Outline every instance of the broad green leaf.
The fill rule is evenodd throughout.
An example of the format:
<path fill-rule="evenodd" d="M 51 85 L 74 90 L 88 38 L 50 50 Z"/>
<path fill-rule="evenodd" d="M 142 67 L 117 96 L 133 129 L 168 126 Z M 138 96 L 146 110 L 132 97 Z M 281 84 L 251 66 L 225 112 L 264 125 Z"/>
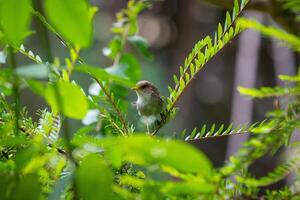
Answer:
<path fill-rule="evenodd" d="M 44 97 L 45 91 L 45 84 L 42 83 L 42 82 L 35 80 L 30 79 L 26 80 L 26 82 L 29 88 L 36 94 L 42 97 Z"/>
<path fill-rule="evenodd" d="M 214 187 L 212 184 L 201 182 L 179 182 L 177 183 L 168 183 L 163 186 L 162 186 L 161 190 L 168 195 L 194 195 L 204 193 L 211 193 L 214 191 Z"/>
<path fill-rule="evenodd" d="M 41 192 L 41 185 L 39 182 L 39 178 L 36 174 L 32 174 L 21 178 L 20 182 L 18 182 L 12 193 L 12 199 L 16 199 L 16 200 L 20 199 L 25 200 L 37 200 L 42 199 Z"/>
<path fill-rule="evenodd" d="M 119 65 L 110 67 L 105 69 L 105 70 L 111 74 L 126 78 L 130 79 L 133 82 L 137 82 L 141 77 L 141 70 L 140 65 L 137 60 L 133 55 L 126 53 L 125 53 L 121 56 L 120 60 Z"/>
<path fill-rule="evenodd" d="M 45 98 L 47 102 L 51 107 L 54 112 L 60 112 L 66 116 L 71 118 L 78 119 L 82 119 L 86 114 L 88 110 L 88 102 L 86 97 L 80 87 L 74 84 L 67 82 L 66 82 L 61 81 L 56 83 L 48 85 L 45 91 Z"/>
<path fill-rule="evenodd" d="M 28 33 L 28 28 L 30 23 L 31 15 L 30 13 L 31 9 L 31 0 L 0 0 L 0 28 L 3 34 L 6 41 L 10 44 L 17 45 L 21 44 L 23 40 Z"/>
<path fill-rule="evenodd" d="M 86 0 L 45 0 L 45 7 L 46 13 L 50 20 L 62 36 L 63 36 L 70 42 L 74 45 L 78 45 L 81 47 L 87 47 L 91 43 L 92 35 L 92 25 L 91 21 L 90 16 L 89 6 Z"/>
<path fill-rule="evenodd" d="M 133 35 L 135 36 L 128 37 L 128 41 L 133 44 L 134 47 L 146 58 L 150 60 L 153 60 L 154 56 L 153 55 L 149 50 L 149 43 L 142 37 L 137 35 Z"/>
<path fill-rule="evenodd" d="M 49 67 L 44 64 L 30 64 L 22 67 L 18 67 L 16 70 L 16 74 L 24 78 L 35 78 L 40 79 L 47 78 L 49 74 Z"/>
<path fill-rule="evenodd" d="M 81 166 L 79 166 L 76 172 L 76 185 L 78 189 L 79 194 L 83 200 L 97 200 L 101 199 L 105 200 L 112 199 L 112 173 L 103 160 L 99 155 L 93 154 L 95 155 L 88 155 L 82 162 Z"/>
<path fill-rule="evenodd" d="M 78 66 L 77 66 L 73 69 L 76 71 L 87 73 L 91 75 L 93 77 L 101 81 L 110 81 L 110 80 L 114 81 L 119 84 L 124 86 L 131 87 L 135 84 L 135 82 L 117 75 L 114 75 L 109 73 L 105 70 L 103 68 L 90 66 L 88 65 L 80 65 Z"/>
<path fill-rule="evenodd" d="M 121 38 L 119 36 L 115 36 L 110 42 L 108 46 L 103 49 L 103 54 L 108 57 L 112 59 L 116 59 L 115 58 L 118 53 L 120 53 L 122 45 Z"/>
<path fill-rule="evenodd" d="M 299 52 L 300 52 L 300 38 L 297 36 L 289 33 L 279 28 L 271 26 L 266 26 L 254 20 L 250 20 L 245 18 L 240 18 L 242 19 L 238 19 L 237 24 L 242 28 L 249 28 L 254 29 L 265 35 L 276 39 L 283 43 L 283 44 L 288 46 Z"/>
<path fill-rule="evenodd" d="M 127 161 L 142 165 L 149 165 L 158 164 L 170 166 L 179 171 L 184 172 L 197 173 L 208 177 L 211 173 L 211 164 L 204 154 L 203 154 L 188 144 L 177 141 L 171 141 L 159 140 L 145 136 L 141 135 L 137 135 L 132 137 L 122 138 L 116 138 L 107 140 L 104 144 L 107 149 L 114 153 L 109 154 L 112 156 L 117 156 L 117 158 L 111 158 L 114 159 L 122 159 L 123 161 Z"/>

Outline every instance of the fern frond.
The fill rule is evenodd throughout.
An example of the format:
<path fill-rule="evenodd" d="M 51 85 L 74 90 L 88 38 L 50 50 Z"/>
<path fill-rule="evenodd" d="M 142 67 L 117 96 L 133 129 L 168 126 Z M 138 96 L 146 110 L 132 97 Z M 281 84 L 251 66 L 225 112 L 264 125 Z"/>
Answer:
<path fill-rule="evenodd" d="M 276 97 L 290 95 L 299 95 L 300 93 L 300 92 L 299 88 L 296 87 L 294 88 L 273 87 L 262 87 L 258 89 L 252 88 L 250 88 L 238 87 L 238 92 L 239 90 L 240 94 L 249 96 L 253 98 L 259 98 Z"/>
<path fill-rule="evenodd" d="M 41 133 L 45 139 L 46 139 L 49 144 L 55 143 L 58 139 L 61 126 L 61 121 L 60 116 L 47 111 L 46 109 L 39 112 L 40 118 L 38 122 L 37 132 Z"/>
<path fill-rule="evenodd" d="M 201 129 L 199 129 L 200 131 L 197 130 L 197 128 L 194 128 L 192 132 L 189 136 L 185 137 L 185 141 L 191 141 L 204 139 L 218 137 L 225 136 L 242 134 L 246 134 L 250 133 L 256 128 L 262 127 L 265 123 L 265 121 L 261 121 L 263 122 L 258 122 L 254 123 L 251 125 L 247 124 L 243 124 L 236 127 L 235 126 L 234 128 L 232 123 L 226 127 L 223 123 L 217 130 L 214 123 L 209 130 L 205 128 L 208 126 L 204 125 L 203 125 Z"/>
<path fill-rule="evenodd" d="M 300 160 L 300 158 L 298 157 L 294 157 L 296 158 L 291 159 L 285 163 L 277 167 L 274 171 L 270 172 L 265 176 L 261 178 L 257 179 L 253 178 L 246 178 L 239 176 L 235 177 L 237 181 L 242 183 L 249 187 L 258 187 L 267 186 L 275 183 L 283 179 L 288 175 L 295 170 L 299 168 Z"/>
<path fill-rule="evenodd" d="M 221 173 L 223 177 L 232 176 L 233 173 L 239 170 L 249 166 L 253 161 L 262 156 L 268 153 L 275 153 L 282 145 L 287 144 L 293 132 L 298 126 L 297 112 L 299 114 L 299 105 L 297 102 L 292 104 L 284 110 L 282 114 L 276 115 L 266 123 L 260 127 L 253 128 L 252 130 L 255 134 L 248 141 L 244 142 L 240 150 L 234 155 L 230 157 L 230 161 L 225 166 L 220 169 L 220 174 Z"/>
<path fill-rule="evenodd" d="M 298 75 L 294 76 L 284 75 L 279 75 L 278 78 L 283 81 L 290 82 L 300 82 L 300 76 Z"/>
<path fill-rule="evenodd" d="M 270 37 L 274 38 L 282 42 L 283 42 L 284 45 L 289 47 L 299 52 L 300 50 L 300 38 L 292 34 L 286 32 L 281 29 L 271 26 L 267 26 L 263 25 L 256 21 L 247 19 L 246 18 L 242 18 L 237 21 L 237 24 L 243 28 L 249 28 L 254 29 L 267 36 Z"/>
<path fill-rule="evenodd" d="M 14 47 L 14 49 L 15 49 L 22 54 L 35 62 L 39 64 L 42 64 L 43 62 L 40 56 L 39 55 L 35 55 L 31 50 L 27 51 L 26 50 L 23 44 L 19 47 Z"/>
<path fill-rule="evenodd" d="M 107 100 L 111 105 L 115 111 L 119 119 L 122 124 L 121 131 L 122 129 L 121 133 L 124 135 L 127 135 L 129 131 L 128 130 L 127 124 L 125 120 L 125 118 L 122 113 L 118 105 L 119 105 L 118 101 L 115 100 L 114 95 L 109 89 L 109 88 L 105 86 L 105 84 L 100 81 L 99 80 L 95 78 L 95 80 L 98 84 L 103 92 L 107 98 Z"/>
<path fill-rule="evenodd" d="M 284 5 L 283 8 L 285 9 L 289 9 L 293 11 L 294 12 L 299 14 L 300 10 L 300 1 L 298 0 L 279 0 L 282 1 Z"/>
<path fill-rule="evenodd" d="M 168 87 L 170 94 L 167 100 L 167 105 L 165 109 L 162 114 L 162 119 L 155 131 L 151 134 L 153 135 L 156 134 L 161 127 L 169 120 L 174 112 L 175 107 L 177 102 L 186 89 L 195 77 L 197 73 L 201 70 L 208 61 L 213 57 L 227 44 L 238 34 L 243 30 L 237 25 L 235 25 L 235 21 L 247 4 L 249 0 L 243 0 L 241 1 L 235 0 L 234 5 L 233 11 L 231 15 L 227 12 L 225 21 L 224 26 L 218 23 L 217 33 L 216 31 L 213 38 L 207 36 L 203 39 L 196 43 L 196 44 L 192 50 L 188 55 L 185 60 L 183 66 L 179 67 L 180 71 L 179 78 L 175 74 L 173 77 L 175 84 L 174 90 L 172 87 Z"/>

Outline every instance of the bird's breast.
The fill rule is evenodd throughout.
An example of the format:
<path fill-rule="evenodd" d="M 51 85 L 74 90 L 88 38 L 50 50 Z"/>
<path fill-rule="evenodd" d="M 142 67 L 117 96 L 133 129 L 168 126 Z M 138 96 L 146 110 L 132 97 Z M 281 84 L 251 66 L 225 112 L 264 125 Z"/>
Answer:
<path fill-rule="evenodd" d="M 162 102 L 158 101 L 158 99 L 152 98 L 151 99 L 151 95 L 145 95 L 147 96 L 139 97 L 138 98 L 136 104 L 139 115 L 144 116 L 148 116 L 155 115 L 159 114 L 161 107 L 160 103 Z"/>

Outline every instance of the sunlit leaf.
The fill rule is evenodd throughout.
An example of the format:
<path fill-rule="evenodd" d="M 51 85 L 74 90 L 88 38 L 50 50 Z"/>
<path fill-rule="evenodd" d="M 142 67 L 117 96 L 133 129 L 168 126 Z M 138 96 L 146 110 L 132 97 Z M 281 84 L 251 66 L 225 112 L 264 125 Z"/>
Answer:
<path fill-rule="evenodd" d="M 87 73 L 101 81 L 108 81 L 110 80 L 115 81 L 115 82 L 128 87 L 131 87 L 136 83 L 130 80 L 120 76 L 108 73 L 108 72 L 103 69 L 99 67 L 95 67 L 87 65 L 79 65 L 81 66 L 77 66 L 73 69 L 76 71 Z"/>
<path fill-rule="evenodd" d="M 47 16 L 49 17 L 54 26 L 59 32 L 63 36 L 74 45 L 78 45 L 82 47 L 86 47 L 90 44 L 92 37 L 92 26 L 89 8 L 89 6 L 86 0 L 63 0 L 65 1 L 57 0 L 45 0 L 45 8 Z"/>
<path fill-rule="evenodd" d="M 176 141 L 171 141 L 159 140 L 145 136 L 139 135 L 132 137 L 115 139 L 106 143 L 108 148 L 115 153 L 112 155 L 116 155 L 124 161 L 129 161 L 138 164 L 144 165 L 159 164 L 171 166 L 179 171 L 184 172 L 192 172 L 207 176 L 211 173 L 211 164 L 205 156 L 200 152 L 187 144 Z"/>
<path fill-rule="evenodd" d="M 146 58 L 150 60 L 154 59 L 153 58 L 153 54 L 149 51 L 149 43 L 142 37 L 137 35 L 133 35 L 135 36 L 128 37 L 128 41 L 132 43 L 135 48 Z"/>
<path fill-rule="evenodd" d="M 23 40 L 28 33 L 28 29 L 31 17 L 30 11 L 31 9 L 31 0 L 0 0 L 0 30 L 2 30 L 4 37 L 8 43 L 15 45 L 17 45 L 21 44 Z"/>
<path fill-rule="evenodd" d="M 22 178 L 18 184 L 17 182 L 17 184 L 12 194 L 13 194 L 13 199 L 32 200 L 38 200 L 42 198 L 41 193 L 41 185 L 39 182 L 39 177 L 35 174 L 31 174 Z"/>
<path fill-rule="evenodd" d="M 71 118 L 78 119 L 82 119 L 86 114 L 88 110 L 88 102 L 86 97 L 81 88 L 74 84 L 67 82 L 56 82 L 58 83 L 50 84 L 48 85 L 45 91 L 45 98 L 47 102 L 51 107 L 54 112 L 59 112 L 59 111 L 66 116 Z"/>
<path fill-rule="evenodd" d="M 124 53 L 121 57 L 118 65 L 107 68 L 105 70 L 111 74 L 126 78 L 130 79 L 133 82 L 137 82 L 141 77 L 141 70 L 140 65 L 137 60 L 133 55 L 126 53 Z"/>
<path fill-rule="evenodd" d="M 88 156 L 82 161 L 81 166 L 79 166 L 76 172 L 76 183 L 79 193 L 83 200 L 91 200 L 106 199 L 104 200 L 112 199 L 112 174 L 110 170 L 99 155 L 94 154 Z"/>

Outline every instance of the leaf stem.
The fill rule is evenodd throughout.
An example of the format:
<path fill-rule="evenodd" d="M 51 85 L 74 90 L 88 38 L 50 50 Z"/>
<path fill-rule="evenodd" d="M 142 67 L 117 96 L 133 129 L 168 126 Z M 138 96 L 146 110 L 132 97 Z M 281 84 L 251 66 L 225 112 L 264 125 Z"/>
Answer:
<path fill-rule="evenodd" d="M 20 110 L 19 112 L 20 104 L 20 100 L 19 83 L 19 77 L 17 76 L 15 71 L 17 66 L 16 67 L 16 62 L 13 47 L 11 46 L 9 46 L 10 62 L 10 66 L 12 70 L 13 76 L 13 90 L 14 108 L 14 126 L 14 131 L 15 135 L 18 135 L 19 130 L 19 126 Z"/>
<path fill-rule="evenodd" d="M 98 84 L 106 96 L 108 100 L 111 104 L 115 110 L 120 120 L 123 125 L 124 131 L 126 136 L 127 134 L 128 136 L 128 131 L 129 133 L 127 126 L 126 121 L 125 123 L 125 119 L 122 114 L 122 113 L 118 107 L 115 103 L 112 97 L 109 92 L 108 92 L 104 86 L 98 79 L 94 78 L 94 79 Z"/>
<path fill-rule="evenodd" d="M 194 76 L 190 78 L 185 85 L 185 86 L 182 91 L 178 91 L 179 93 L 175 99 L 172 103 L 170 107 L 166 110 L 165 111 L 159 124 L 155 131 L 151 134 L 152 136 L 154 135 L 166 124 L 167 120 L 173 109 L 182 95 L 186 90 L 192 81 L 195 77 L 195 76 Z M 226 28 L 223 32 L 221 36 L 223 39 L 225 35 L 230 29 L 234 24 L 236 20 L 240 15 L 243 10 L 246 6 L 246 4 L 239 12 L 237 15 Z M 205 66 L 208 62 L 209 61 L 219 53 L 233 38 L 232 39 L 228 41 L 225 45 L 221 45 L 223 46 L 207 60 L 203 63 L 201 67 L 195 73 L 195 75 Z M 188 69 L 190 69 L 191 65 L 195 59 L 197 57 L 198 53 L 201 49 L 198 49 L 200 50 L 196 53 L 195 54 L 184 70 L 184 72 L 180 77 L 184 76 Z M 179 85 L 178 83 L 175 87 L 175 91 L 179 89 Z M 219 44 L 214 44 L 215 46 Z"/>

